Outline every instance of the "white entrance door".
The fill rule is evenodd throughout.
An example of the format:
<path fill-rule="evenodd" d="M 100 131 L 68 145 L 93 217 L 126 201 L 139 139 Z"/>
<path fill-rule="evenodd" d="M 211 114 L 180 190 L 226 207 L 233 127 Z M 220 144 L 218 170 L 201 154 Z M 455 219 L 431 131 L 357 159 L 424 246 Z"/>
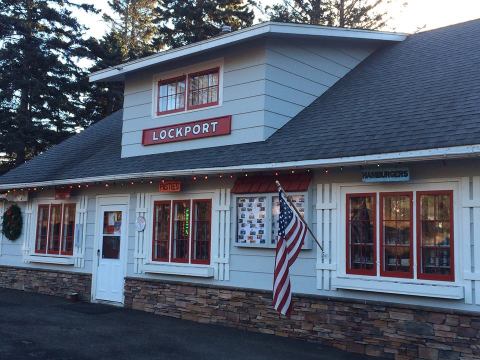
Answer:
<path fill-rule="evenodd" d="M 110 206 L 100 206 L 97 222 L 97 238 L 96 261 L 97 268 L 95 286 L 95 299 L 121 303 L 123 303 L 124 277 L 124 265 L 126 260 L 127 224 L 126 213 L 127 215 L 127 207 L 118 205 Z"/>

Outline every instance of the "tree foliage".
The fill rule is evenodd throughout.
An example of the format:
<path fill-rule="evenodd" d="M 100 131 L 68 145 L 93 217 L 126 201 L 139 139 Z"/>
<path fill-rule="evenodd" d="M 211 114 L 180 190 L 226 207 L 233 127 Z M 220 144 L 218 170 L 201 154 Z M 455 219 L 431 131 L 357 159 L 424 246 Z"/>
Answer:
<path fill-rule="evenodd" d="M 251 7 L 256 3 L 252 0 L 194 0 L 190 1 L 176 0 L 164 0 L 159 2 L 156 22 L 160 32 L 156 38 L 157 43 L 162 43 L 169 47 L 178 47 L 210 38 L 219 35 L 222 25 L 227 25 L 231 27 L 232 31 L 252 25 L 254 18 L 254 13 Z"/>
<path fill-rule="evenodd" d="M 283 3 L 274 5 L 266 9 L 271 21 L 285 22 L 306 23 L 320 25 L 354 28 L 369 29 L 375 30 L 384 27 L 388 19 L 387 14 L 384 6 L 393 0 L 283 0 Z"/>
<path fill-rule="evenodd" d="M 112 11 L 111 15 L 104 15 L 103 19 L 110 25 L 110 31 L 99 40 L 95 39 L 89 39 L 90 56 L 94 64 L 88 69 L 90 73 L 103 69 L 120 65 L 120 64 L 146 56 L 160 50 L 160 43 L 153 44 L 154 38 L 158 31 L 154 23 L 156 11 L 157 0 L 113 0 L 108 3 Z M 85 103 L 82 116 L 91 122 L 95 122 L 122 108 L 123 104 L 123 82 L 103 82 L 90 84 Z M 88 82 L 88 78 L 83 81 Z"/>
<path fill-rule="evenodd" d="M 0 154 L 6 153 L 1 164 L 3 168 L 21 164 L 51 145 L 59 142 L 71 134 L 77 126 L 83 126 L 78 109 L 82 107 L 82 98 L 84 91 L 80 84 L 85 73 L 75 61 L 87 55 L 87 49 L 82 36 L 84 29 L 72 15 L 71 9 L 75 7 L 90 11 L 94 10 L 92 6 L 74 4 L 66 0 L 0 0 Z"/>

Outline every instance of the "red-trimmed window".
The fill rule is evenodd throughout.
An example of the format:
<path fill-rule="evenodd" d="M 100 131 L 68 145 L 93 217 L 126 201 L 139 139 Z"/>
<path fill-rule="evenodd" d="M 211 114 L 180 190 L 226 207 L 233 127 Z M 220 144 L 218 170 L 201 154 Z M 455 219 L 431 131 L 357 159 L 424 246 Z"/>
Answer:
<path fill-rule="evenodd" d="M 204 107 L 217 105 L 219 102 L 219 68 L 216 68 L 188 75 L 188 109 L 194 109 Z"/>
<path fill-rule="evenodd" d="M 40 253 L 46 253 L 47 245 L 48 234 L 49 212 L 49 205 L 38 205 L 37 220 L 36 241 L 35 252 Z"/>
<path fill-rule="evenodd" d="M 175 262 L 188 262 L 190 226 L 190 200 L 183 200 L 181 201 L 174 201 L 173 204 L 172 231 L 172 250 L 171 259 Z"/>
<path fill-rule="evenodd" d="M 159 201 L 154 203 L 154 217 L 153 240 L 152 259 L 155 261 L 168 261 L 169 259 L 170 224 L 171 206 L 171 201 Z"/>
<path fill-rule="evenodd" d="M 210 260 L 211 225 L 211 200 L 193 200 L 192 234 L 191 239 L 191 262 L 201 264 L 209 264 Z"/>
<path fill-rule="evenodd" d="M 367 194 L 348 194 L 346 207 L 347 215 L 346 229 L 347 239 L 347 267 L 346 271 L 350 274 L 367 275 L 376 275 L 376 205 L 375 201 L 376 197 L 376 193 L 369 193 Z"/>
<path fill-rule="evenodd" d="M 433 191 L 431 192 L 417 192 L 417 252 L 418 274 L 418 279 L 454 281 L 454 249 L 453 226 L 453 191 Z"/>
<path fill-rule="evenodd" d="M 158 83 L 158 100 L 157 115 L 161 115 L 166 114 L 177 112 L 185 110 L 186 84 L 186 75 L 179 77 L 163 80 Z"/>
<path fill-rule="evenodd" d="M 210 199 L 187 199 L 185 200 L 161 201 L 154 202 L 152 250 L 152 260 L 162 262 L 173 262 L 199 264 L 210 264 L 211 242 L 211 227 L 212 205 Z"/>
<path fill-rule="evenodd" d="M 413 195 L 410 191 L 403 193 L 380 193 L 380 273 L 382 276 L 393 277 L 413 278 L 413 205 Z"/>
<path fill-rule="evenodd" d="M 62 225 L 61 252 L 62 255 L 73 255 L 74 234 L 75 230 L 75 220 L 76 204 L 65 204 L 63 208 Z"/>
<path fill-rule="evenodd" d="M 75 220 L 76 204 L 55 204 L 45 205 L 43 204 L 38 206 L 35 252 L 41 254 L 64 255 L 73 255 L 73 247 L 75 227 Z"/>

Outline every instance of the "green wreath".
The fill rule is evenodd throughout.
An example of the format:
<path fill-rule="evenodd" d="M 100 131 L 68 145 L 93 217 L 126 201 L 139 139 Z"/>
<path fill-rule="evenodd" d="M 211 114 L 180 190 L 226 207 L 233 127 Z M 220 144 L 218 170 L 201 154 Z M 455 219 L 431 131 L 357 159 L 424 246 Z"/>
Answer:
<path fill-rule="evenodd" d="M 6 210 L 3 216 L 2 223 L 2 232 L 6 238 L 13 241 L 20 237 L 22 231 L 23 221 L 20 207 L 14 203 Z"/>

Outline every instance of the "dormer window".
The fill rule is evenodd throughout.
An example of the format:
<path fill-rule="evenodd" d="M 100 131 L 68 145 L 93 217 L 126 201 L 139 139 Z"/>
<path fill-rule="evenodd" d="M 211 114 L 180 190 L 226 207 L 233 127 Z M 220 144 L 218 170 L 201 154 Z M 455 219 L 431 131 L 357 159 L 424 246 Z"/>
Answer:
<path fill-rule="evenodd" d="M 157 115 L 160 115 L 177 112 L 185 110 L 186 75 L 174 78 L 160 81 L 158 84 L 158 104 Z"/>
<path fill-rule="evenodd" d="M 156 82 L 156 88 L 155 95 L 157 99 L 156 110 L 156 115 L 159 116 L 186 111 L 194 110 L 218 105 L 220 102 L 220 67 L 216 67 L 200 71 L 187 71 L 181 75 L 177 76 L 160 79 Z"/>
<path fill-rule="evenodd" d="M 219 89 L 219 69 L 217 68 L 193 74 L 189 74 L 188 81 L 189 81 L 188 108 L 193 109 L 204 107 L 218 105 Z"/>

